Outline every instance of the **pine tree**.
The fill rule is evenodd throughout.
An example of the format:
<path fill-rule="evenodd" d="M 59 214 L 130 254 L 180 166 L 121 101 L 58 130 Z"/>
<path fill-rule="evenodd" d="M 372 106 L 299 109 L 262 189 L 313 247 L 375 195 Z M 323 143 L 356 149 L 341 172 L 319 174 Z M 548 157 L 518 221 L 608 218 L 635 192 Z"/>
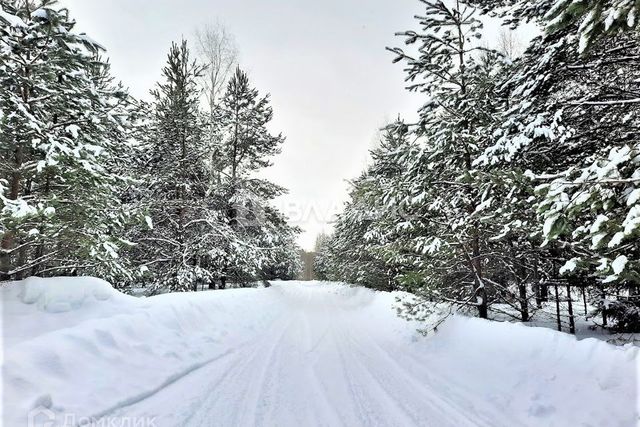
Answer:
<path fill-rule="evenodd" d="M 614 35 L 620 32 L 635 29 L 639 24 L 638 20 L 640 12 L 640 2 L 633 0 L 612 0 L 580 1 L 558 0 L 544 17 L 548 21 L 547 28 L 548 32 L 554 32 L 569 27 L 577 26 L 577 32 L 580 38 L 578 49 L 581 54 L 600 37 Z"/>
<path fill-rule="evenodd" d="M 145 165 L 145 178 L 150 181 L 144 195 L 144 203 L 149 212 L 153 229 L 140 237 L 139 262 L 151 269 L 151 275 L 157 287 L 181 291 L 195 289 L 198 283 L 212 281 L 210 269 L 203 268 L 211 254 L 207 253 L 211 236 L 224 235 L 224 226 L 207 195 L 209 176 L 204 162 L 207 157 L 207 146 L 202 134 L 196 81 L 202 69 L 196 62 L 191 60 L 186 41 L 171 46 L 163 73 L 163 80 L 152 93 L 155 98 L 151 133 L 146 148 L 149 157 Z"/>
<path fill-rule="evenodd" d="M 316 279 L 325 281 L 329 279 L 330 270 L 331 266 L 329 256 L 330 247 L 329 247 L 332 237 L 333 236 L 322 233 L 317 236 L 314 246 L 314 252 L 315 254 L 313 266 L 313 271 Z"/>
<path fill-rule="evenodd" d="M 283 229 L 280 225 L 281 219 L 268 205 L 269 200 L 283 193 L 284 189 L 272 183 L 255 177 L 256 172 L 271 165 L 271 157 L 279 153 L 284 139 L 281 135 L 272 135 L 266 127 L 272 119 L 273 113 L 268 96 L 260 97 L 258 90 L 250 86 L 248 76 L 238 67 L 229 82 L 218 113 L 220 144 L 217 148 L 221 180 L 218 192 L 225 204 L 223 209 L 229 225 L 241 243 L 229 248 L 222 266 L 224 282 L 228 277 L 240 283 L 246 283 L 258 274 L 262 267 L 273 260 L 273 253 L 278 247 L 277 240 L 283 236 L 277 237 Z"/>
<path fill-rule="evenodd" d="M 291 227 L 282 213 L 267 205 L 265 208 L 265 215 L 262 227 L 262 231 L 258 240 L 260 246 L 264 248 L 271 248 L 268 252 L 267 258 L 262 262 L 258 274 L 258 278 L 264 280 L 292 280 L 296 278 L 302 269 L 302 261 L 300 255 L 300 249 L 296 243 L 296 239 L 301 230 L 296 227 Z"/>
<path fill-rule="evenodd" d="M 411 150 L 408 139 L 408 127 L 399 120 L 385 127 L 383 138 L 378 147 L 371 151 L 372 163 L 360 177 L 353 181 L 349 200 L 335 222 L 335 230 L 330 239 L 321 245 L 316 267 L 323 277 L 330 280 L 344 281 L 376 289 L 390 291 L 398 288 L 398 280 L 404 259 L 394 245 L 403 233 L 399 225 L 407 220 L 399 210 L 395 196 L 398 191 L 397 187 L 404 170 L 404 158 Z"/>
<path fill-rule="evenodd" d="M 637 203 L 638 146 L 633 137 L 637 132 L 638 97 L 636 56 L 638 47 L 636 32 L 613 35 L 605 29 L 583 34 L 579 40 L 574 34 L 586 31 L 577 21 L 568 21 L 545 37 L 536 38 L 526 53 L 515 65 L 515 70 L 502 86 L 508 92 L 510 106 L 494 133 L 497 141 L 478 159 L 479 163 L 491 163 L 501 170 L 528 177 L 529 184 L 520 179 L 520 188 L 529 187 L 533 190 L 522 193 L 520 204 L 528 203 L 539 218 L 528 225 L 528 232 L 542 243 L 543 271 L 557 282 L 560 274 L 568 282 L 566 290 L 570 295 L 572 285 L 592 286 L 595 299 L 602 307 L 616 304 L 603 300 L 601 295 L 627 293 L 632 297 L 637 287 L 637 267 L 632 260 L 637 257 L 638 247 L 634 244 L 638 232 Z M 577 2 L 570 12 L 576 14 L 589 8 L 584 2 Z M 538 19 L 554 19 L 548 11 Z M 607 292 L 607 283 L 615 284 L 617 289 Z M 558 14 L 563 2 L 559 2 L 553 12 Z M 589 19 L 602 19 L 600 15 L 592 15 Z"/>
<path fill-rule="evenodd" d="M 407 126 L 413 141 L 374 153 L 372 166 L 354 182 L 351 198 L 336 222 L 334 235 L 323 245 L 316 264 L 324 277 L 375 287 L 376 279 L 387 278 L 414 294 L 402 313 L 409 317 L 423 317 L 439 307 L 477 307 L 482 318 L 488 316 L 489 301 L 502 304 L 494 310 L 527 321 L 547 300 L 549 286 L 554 290 L 558 329 L 563 328 L 560 310 L 561 302 L 568 307 L 569 332 L 576 332 L 571 295 L 580 286 L 585 302 L 588 296 L 599 305 L 605 319 L 614 320 L 613 327 L 623 330 L 638 329 L 638 235 L 640 226 L 637 127 L 638 100 L 637 37 L 631 17 L 636 6 L 630 3 L 542 1 L 478 1 L 462 2 L 424 1 L 426 13 L 418 18 L 423 30 L 402 32 L 408 45 L 418 45 L 416 57 L 395 48 L 396 60 L 405 62 L 410 88 L 429 96 L 416 125 Z M 523 20 L 534 20 L 547 27 L 546 35 L 536 38 L 522 56 L 510 62 L 473 42 L 481 26 L 470 4 L 504 15 L 507 23 L 515 24 Z M 609 20 L 598 29 L 583 23 L 603 20 Z"/>
<path fill-rule="evenodd" d="M 120 159 L 129 155 L 128 132 L 131 100 L 123 89 L 112 81 L 107 63 L 100 58 L 99 53 L 103 48 L 84 34 L 73 32 L 75 21 L 52 0 L 2 2 L 0 63 L 2 64 L 0 98 L 0 152 L 3 160 L 0 166 L 0 199 L 2 203 L 2 274 L 6 277 L 17 277 L 32 274 L 94 274 L 109 278 L 131 276 L 126 261 L 119 257 L 119 250 L 129 244 L 120 235 L 131 216 L 120 203 L 119 194 L 127 183 L 117 166 Z"/>
<path fill-rule="evenodd" d="M 492 120 L 491 113 L 494 108 L 486 92 L 492 79 L 491 70 L 495 61 L 493 52 L 477 55 L 485 50 L 473 42 L 480 38 L 481 23 L 476 17 L 476 10 L 457 0 L 452 7 L 442 1 L 424 1 L 425 15 L 417 17 L 422 27 L 421 32 L 409 31 L 399 33 L 408 45 L 418 44 L 418 56 L 414 57 L 398 48 L 390 49 L 396 56 L 396 61 L 406 61 L 407 80 L 412 83 L 410 89 L 422 92 L 430 99 L 420 111 L 421 120 L 415 133 L 421 139 L 422 153 L 416 158 L 408 159 L 404 181 L 403 210 L 412 213 L 414 220 L 403 225 L 408 232 L 404 250 L 413 251 L 415 271 L 406 277 L 406 282 L 414 292 L 423 293 L 429 298 L 434 296 L 459 304 L 478 307 L 480 317 L 486 318 L 488 314 L 487 289 L 483 275 L 486 243 L 478 212 L 484 206 L 478 183 L 479 172 L 473 167 L 473 160 L 487 139 L 483 131 Z"/>
<path fill-rule="evenodd" d="M 503 17 L 506 23 L 516 26 L 523 21 L 536 21 L 542 23 L 548 36 L 571 27 L 573 33 L 579 37 L 578 50 L 582 54 L 595 42 L 600 38 L 615 35 L 622 32 L 635 30 L 639 26 L 640 3 L 636 0 L 542 0 L 533 2 L 526 0 L 470 0 L 469 4 L 481 8 L 486 12 Z"/>

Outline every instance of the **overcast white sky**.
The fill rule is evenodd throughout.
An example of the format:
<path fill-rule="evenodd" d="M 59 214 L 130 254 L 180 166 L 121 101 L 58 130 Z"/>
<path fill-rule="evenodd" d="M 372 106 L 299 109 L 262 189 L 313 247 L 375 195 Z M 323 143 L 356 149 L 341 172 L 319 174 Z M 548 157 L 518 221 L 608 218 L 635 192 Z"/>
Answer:
<path fill-rule="evenodd" d="M 106 47 L 114 73 L 138 97 L 145 97 L 158 79 L 171 42 L 182 38 L 191 39 L 196 27 L 220 21 L 234 34 L 240 51 L 240 65 L 249 72 L 253 84 L 263 93 L 270 92 L 275 115 L 271 129 L 275 132 L 282 132 L 287 138 L 282 151 L 266 174 L 268 178 L 289 189 L 289 194 L 277 201 L 277 205 L 290 217 L 292 223 L 305 229 L 299 241 L 303 248 L 311 249 L 318 233 L 331 231 L 330 220 L 347 198 L 348 180 L 357 176 L 365 166 L 380 127 L 400 114 L 411 119 L 421 103 L 421 96 L 405 92 L 402 66 L 391 64 L 392 55 L 385 51 L 385 46 L 398 46 L 402 41 L 394 36 L 394 32 L 416 27 L 413 16 L 422 10 L 419 0 L 144 0 L 62 0 L 78 23 L 77 30 L 85 32 Z"/>

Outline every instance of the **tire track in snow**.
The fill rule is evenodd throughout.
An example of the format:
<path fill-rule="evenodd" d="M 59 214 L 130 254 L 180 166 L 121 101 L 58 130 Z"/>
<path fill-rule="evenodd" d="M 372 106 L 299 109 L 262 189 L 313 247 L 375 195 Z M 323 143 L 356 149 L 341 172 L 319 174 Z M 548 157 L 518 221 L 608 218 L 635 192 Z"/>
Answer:
<path fill-rule="evenodd" d="M 95 420 L 99 420 L 113 414 L 117 411 L 123 410 L 150 398 L 198 370 L 233 354 L 238 349 L 230 349 L 222 353 L 199 363 L 197 363 L 178 373 L 170 376 L 164 381 L 157 386 L 153 388 L 123 400 L 109 408 L 85 418 L 87 421 L 78 425 L 84 425 Z"/>
<path fill-rule="evenodd" d="M 119 413 L 127 416 L 165 414 L 165 418 L 158 417 L 158 426 L 250 426 L 254 425 L 383 426 L 457 426 L 516 425 L 487 406 L 480 407 L 457 385 L 448 383 L 442 376 L 421 366 L 424 362 L 409 348 L 402 347 L 387 330 L 373 330 L 368 318 L 358 308 L 366 305 L 366 299 L 354 292 L 338 292 L 318 286 L 286 285 L 272 287 L 272 292 L 265 293 L 265 298 L 272 298 L 281 308 L 281 314 L 269 319 L 259 334 L 215 363 L 215 359 L 166 385 L 166 394 L 161 387 L 150 395 L 119 409 Z M 403 366 L 392 353 L 392 349 L 402 352 Z M 494 423 L 486 418 L 495 416 Z"/>
<path fill-rule="evenodd" d="M 465 390 L 463 385 L 453 384 L 451 379 L 446 378 L 436 370 L 427 371 L 421 381 L 407 371 L 406 367 L 398 362 L 393 356 L 390 351 L 381 345 L 367 331 L 362 331 L 362 336 L 366 336 L 370 345 L 363 347 L 371 347 L 376 349 L 406 380 L 411 382 L 418 388 L 428 392 L 430 396 L 441 401 L 461 414 L 465 414 L 470 411 L 474 413 L 474 418 L 467 418 L 476 424 L 480 421 L 487 426 L 496 426 L 496 419 L 502 419 L 502 425 L 515 426 L 525 425 L 519 421 L 507 416 L 497 408 L 479 408 L 477 404 L 477 397 Z M 424 373 L 425 360 L 420 360 L 411 352 L 401 351 L 397 352 L 414 361 L 413 367 Z M 436 381 L 438 389 L 433 386 Z M 453 394 L 455 398 L 449 397 Z"/>
<path fill-rule="evenodd" d="M 358 415 L 357 419 L 365 422 L 361 424 L 369 426 L 380 425 L 379 418 L 374 413 L 368 402 L 368 400 L 363 398 L 363 393 L 361 390 L 361 384 L 355 380 L 352 372 L 347 367 L 345 355 L 336 337 L 336 333 L 335 329 L 332 329 L 330 335 L 335 346 L 335 350 L 340 362 L 340 369 L 343 373 L 343 377 L 346 381 L 354 407 L 357 411 Z"/>
<path fill-rule="evenodd" d="M 271 342 L 268 353 L 272 354 L 284 338 L 291 323 L 290 319 L 281 317 L 271 325 L 258 340 L 245 347 L 243 352 L 237 353 L 236 358 L 220 380 L 212 384 L 208 389 L 206 396 L 193 413 L 183 420 L 181 426 L 244 425 L 252 425 L 244 422 L 247 408 L 245 403 L 247 398 L 229 393 L 229 390 L 248 392 L 253 384 L 254 374 L 258 366 L 264 364 L 264 346 Z M 211 414 L 225 415 L 225 420 L 211 420 Z"/>
<path fill-rule="evenodd" d="M 398 384 L 402 384 L 399 388 L 406 394 L 416 394 L 422 397 L 421 402 L 429 402 L 422 405 L 414 405 L 423 412 L 428 405 L 430 410 L 435 410 L 430 414 L 439 413 L 441 418 L 436 425 L 443 425 L 443 423 L 454 426 L 466 425 L 473 426 L 485 426 L 490 427 L 494 426 L 495 422 L 482 418 L 468 416 L 466 409 L 457 404 L 443 398 L 430 387 L 428 382 L 419 381 L 402 367 L 388 354 L 383 355 L 384 363 L 380 363 L 380 360 L 374 361 L 370 351 L 364 351 L 367 349 L 376 348 L 377 344 L 372 342 L 372 346 L 364 346 L 352 334 L 348 337 L 354 342 L 353 348 L 359 355 L 358 360 L 364 362 L 362 365 L 373 379 L 390 395 L 389 389 L 394 388 L 398 389 Z M 402 406 L 412 412 L 411 406 L 404 405 Z M 387 369 L 378 369 L 382 364 Z M 372 364 L 378 368 L 371 368 Z M 393 370 L 395 375 L 390 374 Z M 421 422 L 415 425 L 422 425 Z"/>
<path fill-rule="evenodd" d="M 339 351 L 346 371 L 355 373 L 350 375 L 359 377 L 358 385 L 362 384 L 366 384 L 366 388 L 367 402 L 375 401 L 375 407 L 379 409 L 384 408 L 386 414 L 381 414 L 382 416 L 386 415 L 384 422 L 379 422 L 375 425 L 398 425 L 396 426 L 422 425 L 415 413 L 405 406 L 383 386 L 366 368 L 362 361 L 355 358 L 353 354 L 354 349 L 352 345 L 345 346 L 345 342 L 351 342 L 346 332 L 340 331 L 342 344 L 339 344 Z M 388 419 L 389 413 L 389 408 L 394 408 L 392 420 Z M 342 346 L 346 347 L 348 351 L 345 350 Z"/>
<path fill-rule="evenodd" d="M 326 306 L 322 311 L 322 315 L 315 314 L 315 316 L 319 316 L 320 320 L 314 319 L 317 327 L 316 334 L 311 333 L 313 329 L 311 326 L 310 316 L 308 312 L 304 314 L 304 330 L 307 335 L 306 345 L 304 349 L 303 357 L 305 362 L 306 374 L 309 378 L 309 382 L 315 393 L 316 398 L 322 408 L 314 408 L 317 415 L 317 419 L 327 418 L 327 424 L 321 424 L 333 427 L 341 425 L 346 427 L 350 425 L 332 403 L 328 396 L 330 395 L 329 391 L 325 386 L 317 371 L 318 364 L 323 360 L 321 349 L 323 349 L 331 343 L 328 339 L 331 328 L 327 323 L 330 318 L 329 311 Z"/>
<path fill-rule="evenodd" d="M 251 388 L 253 392 L 250 400 L 251 404 L 247 407 L 254 410 L 247 413 L 247 418 L 253 419 L 253 424 L 243 423 L 243 425 L 265 425 L 261 422 L 264 418 L 264 412 L 269 410 L 269 402 L 277 401 L 277 396 L 270 392 L 274 388 L 273 379 L 274 366 L 276 363 L 276 354 L 282 350 L 282 345 L 286 336 L 295 325 L 295 319 L 291 319 L 283 330 L 279 337 L 270 348 L 267 356 L 260 369 L 259 378 L 256 386 Z"/>

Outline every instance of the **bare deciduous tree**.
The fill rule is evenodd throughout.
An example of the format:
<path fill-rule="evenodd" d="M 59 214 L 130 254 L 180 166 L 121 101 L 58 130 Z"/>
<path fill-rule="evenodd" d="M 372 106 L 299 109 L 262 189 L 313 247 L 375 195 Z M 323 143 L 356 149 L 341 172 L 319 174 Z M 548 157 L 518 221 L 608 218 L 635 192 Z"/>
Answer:
<path fill-rule="evenodd" d="M 206 68 L 199 80 L 199 85 L 204 97 L 205 108 L 209 116 L 210 129 L 208 133 L 211 146 L 211 157 L 210 161 L 211 185 L 220 183 L 220 154 L 218 150 L 219 136 L 214 128 L 217 100 L 224 95 L 227 83 L 237 64 L 238 51 L 235 39 L 222 23 L 215 24 L 196 29 L 195 33 L 196 45 L 196 51 L 200 61 Z M 211 186 L 209 192 L 214 190 Z"/>
<path fill-rule="evenodd" d="M 216 104 L 216 100 L 224 93 L 225 86 L 237 63 L 238 51 L 235 39 L 222 23 L 217 23 L 197 29 L 195 33 L 196 39 L 196 49 L 201 63 L 208 67 L 207 68 L 200 81 L 207 106 L 212 114 Z"/>
<path fill-rule="evenodd" d="M 497 50 L 510 60 L 514 59 L 521 55 L 523 50 L 522 45 L 519 40 L 516 32 L 510 29 L 502 28 L 498 37 L 498 43 Z"/>

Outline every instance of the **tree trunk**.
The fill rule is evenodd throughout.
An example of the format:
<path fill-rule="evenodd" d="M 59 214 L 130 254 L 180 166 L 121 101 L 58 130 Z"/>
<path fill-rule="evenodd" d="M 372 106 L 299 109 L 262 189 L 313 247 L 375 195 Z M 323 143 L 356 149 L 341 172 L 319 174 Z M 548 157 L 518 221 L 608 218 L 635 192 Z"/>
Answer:
<path fill-rule="evenodd" d="M 604 289 L 601 290 L 602 304 L 602 315 L 603 327 L 607 328 L 608 320 L 606 305 L 606 294 L 604 290 Z"/>
<path fill-rule="evenodd" d="M 488 319 L 488 311 L 487 298 L 486 289 L 482 286 L 478 286 L 476 294 L 476 299 L 479 299 L 478 304 L 479 317 L 484 319 Z"/>
<path fill-rule="evenodd" d="M 542 309 L 542 302 L 547 300 L 546 293 L 547 295 L 547 290 L 546 286 L 542 284 L 539 274 L 539 266 L 538 259 L 537 254 L 534 258 L 534 265 L 533 280 L 535 284 L 534 289 L 537 309 Z"/>
<path fill-rule="evenodd" d="M 558 331 L 562 331 L 561 317 L 560 306 L 560 301 L 558 287 L 557 283 L 554 282 L 555 297 L 556 309 L 556 313 L 557 327 Z"/>
<path fill-rule="evenodd" d="M 526 284 L 518 284 L 519 293 L 521 318 L 524 323 L 529 320 L 528 304 L 527 297 L 527 293 Z"/>
<path fill-rule="evenodd" d="M 548 288 L 545 282 L 540 285 L 540 301 L 543 302 L 548 302 L 549 299 L 548 294 Z"/>
<path fill-rule="evenodd" d="M 514 268 L 514 274 L 513 274 L 515 282 L 517 285 L 519 293 L 519 300 L 521 319 L 524 323 L 530 319 L 529 318 L 526 283 L 523 283 L 523 278 L 527 277 L 526 276 L 525 269 L 522 263 L 517 261 L 516 254 L 516 250 L 515 246 L 512 241 L 511 246 L 512 259 L 515 265 Z"/>
<path fill-rule="evenodd" d="M 587 300 L 586 285 L 582 287 L 582 293 L 584 308 L 584 314 L 586 318 L 588 315 Z"/>
<path fill-rule="evenodd" d="M 43 242 L 39 244 L 38 244 L 35 250 L 35 255 L 33 259 L 38 260 L 44 256 L 46 250 L 44 242 Z M 32 276 L 36 276 L 40 270 L 42 262 L 38 262 L 40 263 L 35 264 L 32 266 L 30 275 Z"/>
<path fill-rule="evenodd" d="M 220 285 L 220 289 L 226 289 L 226 276 L 222 276 L 220 279 L 221 283 Z"/>
<path fill-rule="evenodd" d="M 568 313 L 569 315 L 569 331 L 571 334 L 575 334 L 575 323 L 572 304 L 571 288 L 570 284 L 566 286 L 567 292 Z"/>
<path fill-rule="evenodd" d="M 482 263 L 480 257 L 480 244 L 479 233 L 477 225 L 474 225 L 473 229 L 472 250 L 473 258 L 470 266 L 475 277 L 474 281 L 476 288 L 476 302 L 478 303 L 479 315 L 480 318 L 487 319 L 488 317 L 487 294 L 484 282 L 482 280 Z"/>
<path fill-rule="evenodd" d="M 474 282 L 476 287 L 475 294 L 480 318 L 488 319 L 487 291 L 482 280 L 482 262 L 480 258 L 480 237 L 477 223 L 474 223 L 472 231 L 472 242 L 471 240 L 473 258 L 469 261 L 471 270 L 474 275 Z M 463 97 L 467 94 L 466 78 L 465 51 L 465 31 L 461 23 L 457 22 L 458 44 L 458 50 L 460 73 L 460 92 Z M 464 156 L 465 166 L 468 172 L 473 170 L 472 159 L 467 143 L 463 140 L 462 142 L 465 150 Z M 471 216 L 477 207 L 477 203 L 473 202 L 468 205 L 468 212 Z M 473 189 L 469 187 L 468 192 L 471 200 L 475 200 Z M 469 132 L 473 131 L 468 122 L 465 126 Z M 460 14 L 460 4 L 456 1 L 456 9 Z"/>
<path fill-rule="evenodd" d="M 0 245 L 1 252 L 0 253 L 0 281 L 9 280 L 10 276 L 9 272 L 11 271 L 11 256 L 9 252 L 13 245 L 12 235 L 10 231 L 6 231 L 4 236 Z"/>
<path fill-rule="evenodd" d="M 25 265 L 26 264 L 27 254 L 27 247 L 24 246 L 19 249 L 18 254 L 18 259 L 16 265 L 21 267 Z M 18 274 L 16 278 L 19 280 L 23 279 L 27 277 L 27 270 L 24 270 L 19 273 Z M 18 242 L 18 245 L 22 244 L 24 242 Z"/>
<path fill-rule="evenodd" d="M 0 244 L 0 279 L 5 280 L 9 279 L 9 273 L 12 268 L 11 255 L 10 251 L 14 246 L 14 234 L 13 230 L 6 230 Z M 20 190 L 21 174 L 20 170 L 22 165 L 23 157 L 23 150 L 21 144 L 17 142 L 14 152 L 14 169 L 11 174 L 9 189 L 8 199 L 13 200 L 17 200 Z"/>
<path fill-rule="evenodd" d="M 9 185 L 10 190 L 8 195 L 8 199 L 13 200 L 17 200 L 20 191 L 22 176 L 22 166 L 25 154 L 23 146 L 18 139 L 14 140 L 15 145 L 13 171 L 12 169 Z M 10 272 L 12 268 L 11 255 L 10 251 L 14 246 L 14 230 L 6 230 L 0 244 L 0 280 L 6 280 L 10 278 Z M 29 103 L 31 92 L 30 85 L 26 82 L 30 80 L 30 70 L 26 64 L 22 71 L 25 83 L 23 83 L 20 89 L 22 101 L 27 105 L 27 109 L 32 110 Z M 27 15 L 30 16 L 30 9 L 29 2 L 26 2 Z M 31 58 L 29 53 L 27 53 L 27 64 Z"/>

